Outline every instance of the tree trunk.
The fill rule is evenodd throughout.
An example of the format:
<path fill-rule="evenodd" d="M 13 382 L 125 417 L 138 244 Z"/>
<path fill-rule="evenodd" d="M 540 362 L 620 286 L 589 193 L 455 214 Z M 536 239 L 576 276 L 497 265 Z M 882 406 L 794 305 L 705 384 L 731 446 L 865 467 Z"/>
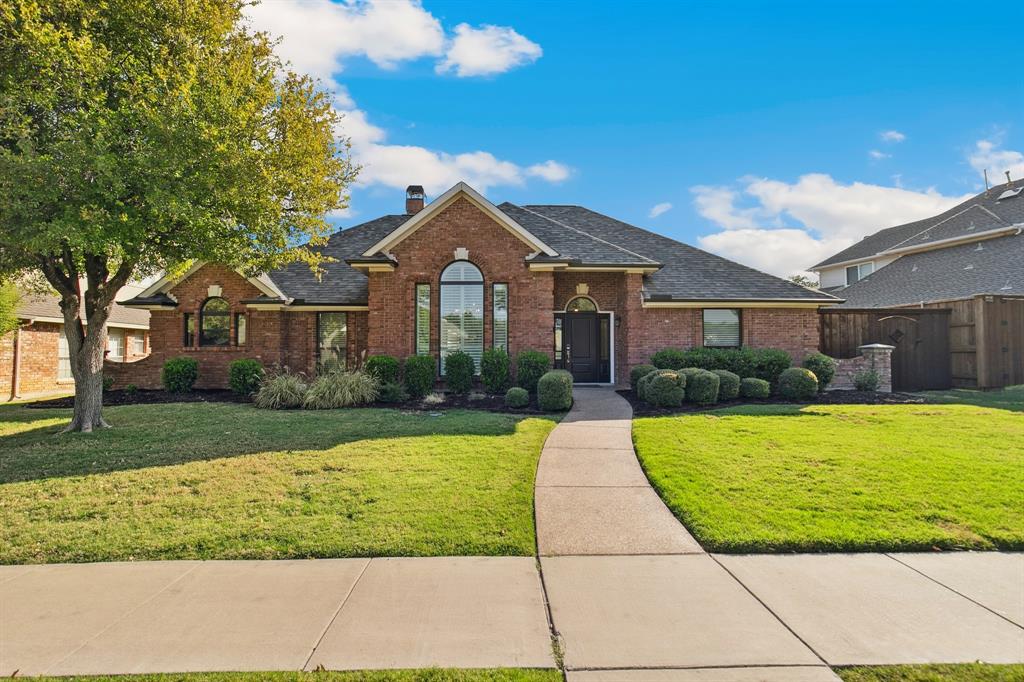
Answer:
<path fill-rule="evenodd" d="M 102 419 L 103 385 L 103 364 L 106 342 L 106 314 L 101 324 L 91 321 L 77 351 L 73 346 L 70 334 L 68 338 L 72 371 L 75 381 L 75 393 L 74 410 L 72 420 L 64 430 L 66 432 L 73 431 L 90 432 L 95 428 L 110 426 Z"/>

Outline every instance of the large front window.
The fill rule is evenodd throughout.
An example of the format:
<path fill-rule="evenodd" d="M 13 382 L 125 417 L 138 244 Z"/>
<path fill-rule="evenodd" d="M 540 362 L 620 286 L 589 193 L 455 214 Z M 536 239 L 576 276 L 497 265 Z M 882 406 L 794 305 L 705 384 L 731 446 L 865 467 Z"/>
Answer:
<path fill-rule="evenodd" d="M 59 336 L 58 349 L 58 354 L 57 377 L 59 381 L 68 381 L 73 379 L 69 345 L 63 325 Z"/>
<path fill-rule="evenodd" d="M 483 276 L 479 269 L 468 261 L 455 261 L 442 272 L 440 290 L 440 336 L 441 374 L 445 373 L 445 360 L 448 354 L 458 351 L 463 351 L 472 357 L 478 372 L 484 346 L 484 332 L 483 319 L 484 301 Z"/>
<path fill-rule="evenodd" d="M 200 310 L 200 346 L 225 346 L 229 344 L 230 336 L 230 308 L 228 303 L 224 298 L 213 297 L 206 300 Z"/>
<path fill-rule="evenodd" d="M 343 312 L 318 312 L 317 323 L 318 351 L 317 366 L 319 373 L 346 369 L 347 333 L 347 315 Z"/>
<path fill-rule="evenodd" d="M 704 309 L 703 314 L 703 346 L 708 347 L 739 347 L 741 343 L 740 309 Z"/>

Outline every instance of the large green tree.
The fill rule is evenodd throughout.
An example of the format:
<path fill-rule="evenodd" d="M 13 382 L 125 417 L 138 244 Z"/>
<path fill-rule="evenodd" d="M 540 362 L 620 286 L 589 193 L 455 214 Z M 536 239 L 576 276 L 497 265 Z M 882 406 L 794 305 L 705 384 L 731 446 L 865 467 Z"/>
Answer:
<path fill-rule="evenodd" d="M 102 425 L 102 369 L 107 319 L 117 291 L 131 279 L 198 260 L 216 261 L 252 274 L 298 259 L 317 267 L 318 257 L 308 246 L 322 243 L 330 229 L 323 216 L 347 203 L 347 188 L 358 170 L 333 134 L 338 121 L 329 99 L 310 78 L 291 72 L 275 55 L 270 37 L 247 28 L 241 0 L 4 0 L 0 12 L 0 276 L 40 275 L 60 295 L 76 387 L 74 416 L 68 430 L 89 431 Z"/>

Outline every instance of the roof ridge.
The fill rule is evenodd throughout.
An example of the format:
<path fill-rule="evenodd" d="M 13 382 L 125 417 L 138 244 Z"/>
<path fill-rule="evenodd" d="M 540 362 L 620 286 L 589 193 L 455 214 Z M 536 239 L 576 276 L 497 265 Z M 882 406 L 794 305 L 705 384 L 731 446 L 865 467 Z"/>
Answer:
<path fill-rule="evenodd" d="M 516 206 L 519 208 L 567 229 L 571 230 L 588 237 L 594 240 L 612 247 L 623 252 L 642 259 L 656 265 L 657 262 L 644 255 L 637 253 L 591 234 L 560 221 L 532 210 L 524 206 Z M 581 206 L 578 208 L 584 208 L 584 210 L 590 210 Z"/>
<path fill-rule="evenodd" d="M 981 205 L 976 203 L 973 203 L 957 212 L 944 218 L 913 234 L 901 241 L 882 251 L 877 252 L 876 254 L 895 249 L 917 237 L 949 221 L 962 215 L 975 208 L 982 210 L 992 216 L 1005 225 L 1011 225 L 1007 221 L 997 214 Z"/>

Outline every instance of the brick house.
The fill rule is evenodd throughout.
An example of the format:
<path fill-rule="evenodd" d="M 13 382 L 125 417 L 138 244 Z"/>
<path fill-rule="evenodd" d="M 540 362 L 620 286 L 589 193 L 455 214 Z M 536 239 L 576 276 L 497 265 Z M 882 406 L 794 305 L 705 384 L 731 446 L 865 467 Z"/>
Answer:
<path fill-rule="evenodd" d="M 0 401 L 73 392 L 74 385 L 67 342 L 64 333 L 64 324 L 58 297 L 25 294 L 20 300 L 17 311 L 20 324 L 18 329 L 0 338 Z M 147 311 L 125 307 L 115 302 L 108 321 L 107 360 L 112 366 L 125 362 L 134 362 L 149 354 L 149 315 Z M 129 286 L 119 292 L 118 298 L 136 295 L 141 289 Z"/>
<path fill-rule="evenodd" d="M 330 258 L 319 280 L 300 262 L 250 278 L 214 263 L 198 263 L 178 279 L 162 278 L 125 305 L 151 311 L 152 354 L 147 359 L 110 368 L 120 383 L 157 388 L 162 364 L 170 357 L 188 355 L 200 361 L 199 387 L 225 387 L 229 362 L 243 356 L 308 374 L 324 366 L 354 366 L 366 354 L 388 354 L 401 358 L 416 354 L 435 356 L 442 379 L 446 354 L 463 349 L 478 361 L 485 348 L 502 347 L 511 355 L 528 348 L 548 353 L 556 367 L 568 368 L 579 383 L 627 382 L 629 370 L 665 346 L 746 346 L 783 348 L 797 360 L 818 347 L 818 308 L 840 300 L 768 275 L 581 207 L 495 205 L 461 182 L 427 205 L 421 187 L 408 188 L 405 213 L 384 216 L 334 234 L 322 250 Z"/>

